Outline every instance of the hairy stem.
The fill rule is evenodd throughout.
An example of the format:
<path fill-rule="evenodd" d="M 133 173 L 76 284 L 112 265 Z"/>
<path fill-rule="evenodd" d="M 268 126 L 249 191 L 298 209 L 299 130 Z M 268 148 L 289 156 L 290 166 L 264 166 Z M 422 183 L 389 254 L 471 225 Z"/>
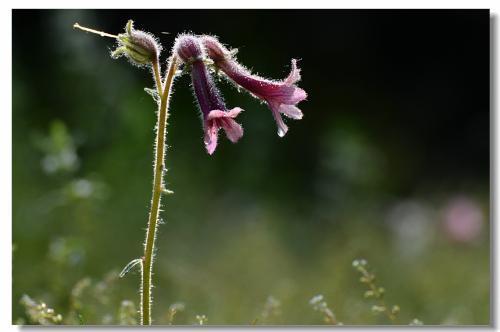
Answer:
<path fill-rule="evenodd" d="M 154 78 L 155 81 L 158 94 L 160 97 L 162 94 L 162 83 L 161 79 L 160 72 L 159 60 L 157 58 L 156 60 L 152 62 L 152 67 Z"/>
<path fill-rule="evenodd" d="M 153 259 L 155 247 L 156 230 L 158 225 L 158 220 L 163 188 L 163 176 L 165 148 L 166 147 L 165 140 L 166 129 L 168 114 L 168 107 L 172 84 L 177 68 L 177 60 L 174 54 L 170 59 L 166 76 L 164 89 L 161 95 L 157 126 L 153 185 L 151 205 L 144 248 L 144 252 L 141 283 L 141 325 L 151 325 L 152 287 L 152 277 Z M 159 74 L 158 63 L 153 62 L 153 70 L 157 86 L 160 92 L 162 84 Z"/>

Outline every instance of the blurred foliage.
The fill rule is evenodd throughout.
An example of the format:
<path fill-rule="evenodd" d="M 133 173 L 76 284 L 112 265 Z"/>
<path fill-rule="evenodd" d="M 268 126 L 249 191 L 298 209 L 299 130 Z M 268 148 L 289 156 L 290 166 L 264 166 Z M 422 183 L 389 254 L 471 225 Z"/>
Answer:
<path fill-rule="evenodd" d="M 60 324 L 62 321 L 62 315 L 55 313 L 54 309 L 48 307 L 44 302 L 38 303 L 36 302 L 27 295 L 23 295 L 20 302 L 21 305 L 24 306 L 26 315 L 29 320 L 29 324 L 47 325 Z M 25 324 L 25 320 L 21 319 L 16 324 Z"/>
<path fill-rule="evenodd" d="M 320 294 L 313 297 L 309 302 L 315 311 L 317 311 L 323 314 L 324 321 L 328 324 L 337 325 L 342 325 L 342 323 L 337 321 L 332 309 L 329 308 L 327 303 L 324 299 L 323 295 Z"/>
<path fill-rule="evenodd" d="M 372 312 L 373 299 L 364 299 L 366 292 L 351 264 L 356 257 L 366 257 L 387 291 L 383 300 L 401 307 L 397 322 L 419 324 L 489 324 L 490 320 L 489 215 L 489 15 L 487 11 L 388 12 L 312 11 L 174 11 L 13 10 L 13 323 L 135 324 L 137 320 L 139 275 L 134 268 L 121 280 L 117 273 L 130 261 L 141 256 L 151 187 L 155 104 L 143 89 L 154 87 L 149 72 L 109 58 L 112 41 L 71 29 L 75 22 L 117 34 L 128 19 L 159 37 L 166 50 L 180 31 L 217 34 L 223 42 L 240 49 L 238 57 L 246 65 L 273 78 L 285 77 L 291 57 L 301 58 L 303 86 L 310 100 L 300 105 L 305 119 L 291 123 L 288 135 L 280 140 L 269 110 L 248 96 L 241 94 L 223 81 L 219 82 L 228 104 L 242 107 L 243 140 L 233 145 L 221 136 L 220 145 L 212 158 L 204 151 L 201 126 L 187 78 L 177 79 L 169 120 L 166 182 L 175 193 L 165 199 L 155 268 L 153 317 L 156 324 L 319 324 L 337 321 L 348 324 L 389 324 L 389 317 Z"/>

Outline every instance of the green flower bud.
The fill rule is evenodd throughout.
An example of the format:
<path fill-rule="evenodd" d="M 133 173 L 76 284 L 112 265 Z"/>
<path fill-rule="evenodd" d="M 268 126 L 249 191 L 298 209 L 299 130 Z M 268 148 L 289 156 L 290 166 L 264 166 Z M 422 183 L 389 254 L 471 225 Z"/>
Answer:
<path fill-rule="evenodd" d="M 161 49 L 161 47 L 155 38 L 150 34 L 133 28 L 133 21 L 129 20 L 125 28 L 125 33 L 117 35 L 118 47 L 110 54 L 115 59 L 121 56 L 125 56 L 134 64 L 141 66 L 150 64 L 158 59 Z"/>

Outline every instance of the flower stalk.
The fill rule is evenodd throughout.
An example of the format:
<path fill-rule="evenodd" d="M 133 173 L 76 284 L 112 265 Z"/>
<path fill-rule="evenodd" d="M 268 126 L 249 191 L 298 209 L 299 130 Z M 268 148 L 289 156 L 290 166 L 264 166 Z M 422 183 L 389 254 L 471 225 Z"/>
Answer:
<path fill-rule="evenodd" d="M 169 194 L 173 192 L 166 189 L 163 181 L 166 146 L 166 130 L 169 112 L 169 103 L 172 91 L 172 86 L 179 66 L 184 66 L 184 71 L 191 73 L 193 90 L 200 109 L 205 133 L 204 142 L 208 153 L 212 155 L 217 145 L 218 130 L 223 129 L 231 142 L 235 143 L 243 136 L 243 128 L 234 120 L 242 110 L 239 106 L 228 110 L 210 72 L 221 70 L 232 80 L 255 96 L 267 102 L 278 124 L 280 136 L 284 135 L 288 129 L 281 118 L 280 113 L 295 119 L 302 118 L 302 112 L 295 105 L 306 98 L 307 94 L 295 84 L 300 78 L 300 70 L 293 59 L 291 74 L 283 81 L 271 81 L 252 74 L 233 58 L 234 52 L 228 50 L 213 37 L 184 34 L 178 36 L 168 61 L 166 74 L 162 82 L 159 56 L 162 48 L 157 39 L 149 33 L 134 29 L 132 19 L 126 23 L 125 33 L 115 35 L 74 24 L 74 28 L 84 31 L 115 39 L 118 47 L 111 53 L 112 58 L 126 57 L 134 66 L 151 68 L 157 91 L 151 93 L 151 89 L 145 89 L 157 102 L 158 106 L 154 158 L 152 195 L 147 227 L 143 256 L 133 260 L 120 272 L 120 277 L 124 276 L 132 269 L 139 265 L 141 269 L 140 302 L 141 325 L 151 325 L 152 291 L 152 280 L 156 234 L 158 225 L 162 194 Z"/>
<path fill-rule="evenodd" d="M 164 88 L 161 96 L 158 114 L 155 150 L 154 175 L 151 205 L 146 236 L 141 276 L 141 325 L 151 325 L 152 285 L 152 274 L 156 235 L 159 218 L 159 213 L 161 202 L 161 197 L 163 190 L 163 174 L 166 145 L 166 129 L 168 117 L 168 108 L 172 87 L 173 80 L 177 69 L 177 59 L 175 55 L 170 58 Z M 157 86 L 161 89 L 162 84 L 158 74 L 154 76 L 157 77 Z"/>
<path fill-rule="evenodd" d="M 161 195 L 166 192 L 163 183 L 163 175 L 166 146 L 166 129 L 168 117 L 169 103 L 174 78 L 178 67 L 176 54 L 172 55 L 169 60 L 164 87 L 162 82 L 160 70 L 159 55 L 161 48 L 156 42 L 155 38 L 148 34 L 134 29 L 131 19 L 126 26 L 126 34 L 115 35 L 81 26 L 77 23 L 72 27 L 104 37 L 109 37 L 118 40 L 118 48 L 112 52 L 112 57 L 116 58 L 123 55 L 127 57 L 135 66 L 151 66 L 157 92 L 160 98 L 157 117 L 153 179 L 151 206 L 149 213 L 146 237 L 144 244 L 144 254 L 142 258 L 131 261 L 124 269 L 120 275 L 123 276 L 140 262 L 141 272 L 141 285 L 140 289 L 141 301 L 140 311 L 141 325 L 151 325 L 152 287 L 152 276 L 155 248 L 156 232 L 159 221 L 159 214 L 161 203 Z"/>

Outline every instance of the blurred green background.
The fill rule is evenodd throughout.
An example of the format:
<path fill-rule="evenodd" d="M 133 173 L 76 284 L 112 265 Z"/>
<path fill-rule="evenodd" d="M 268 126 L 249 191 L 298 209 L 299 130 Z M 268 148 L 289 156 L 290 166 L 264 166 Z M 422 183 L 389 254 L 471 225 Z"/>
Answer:
<path fill-rule="evenodd" d="M 299 105 L 305 115 L 302 121 L 289 121 L 290 132 L 280 140 L 269 109 L 224 81 L 218 82 L 228 105 L 246 110 L 238 117 L 246 132 L 238 144 L 231 144 L 223 135 L 213 157 L 203 149 L 201 124 L 187 75 L 176 80 L 168 129 L 167 186 L 176 193 L 164 200 L 154 279 L 154 323 L 169 323 L 169 306 L 179 308 L 174 324 L 195 324 L 197 315 L 205 315 L 209 324 L 323 324 L 323 317 L 308 301 L 320 293 L 343 324 L 388 324 L 388 319 L 371 311 L 373 300 L 363 298 L 365 288 L 351 264 L 355 258 L 366 258 L 386 292 L 386 304 L 401 307 L 398 323 L 407 324 L 415 317 L 427 324 L 488 324 L 490 319 L 489 218 L 489 14 L 488 10 L 461 11 L 199 10 L 13 10 L 13 323 L 33 323 L 20 300 L 24 293 L 61 313 L 65 324 L 114 324 L 134 322 L 133 306 L 138 307 L 138 271 L 118 280 L 116 273 L 131 260 L 141 256 L 151 192 L 155 104 L 143 89 L 152 86 L 150 73 L 109 57 L 115 41 L 71 29 L 75 22 L 112 33 L 120 33 L 128 19 L 134 19 L 136 27 L 156 34 L 169 51 L 178 32 L 217 34 L 224 43 L 239 50 L 238 59 L 254 71 L 275 79 L 287 77 L 291 58 L 299 58 L 303 79 L 299 85 L 308 92 L 308 100 Z"/>

